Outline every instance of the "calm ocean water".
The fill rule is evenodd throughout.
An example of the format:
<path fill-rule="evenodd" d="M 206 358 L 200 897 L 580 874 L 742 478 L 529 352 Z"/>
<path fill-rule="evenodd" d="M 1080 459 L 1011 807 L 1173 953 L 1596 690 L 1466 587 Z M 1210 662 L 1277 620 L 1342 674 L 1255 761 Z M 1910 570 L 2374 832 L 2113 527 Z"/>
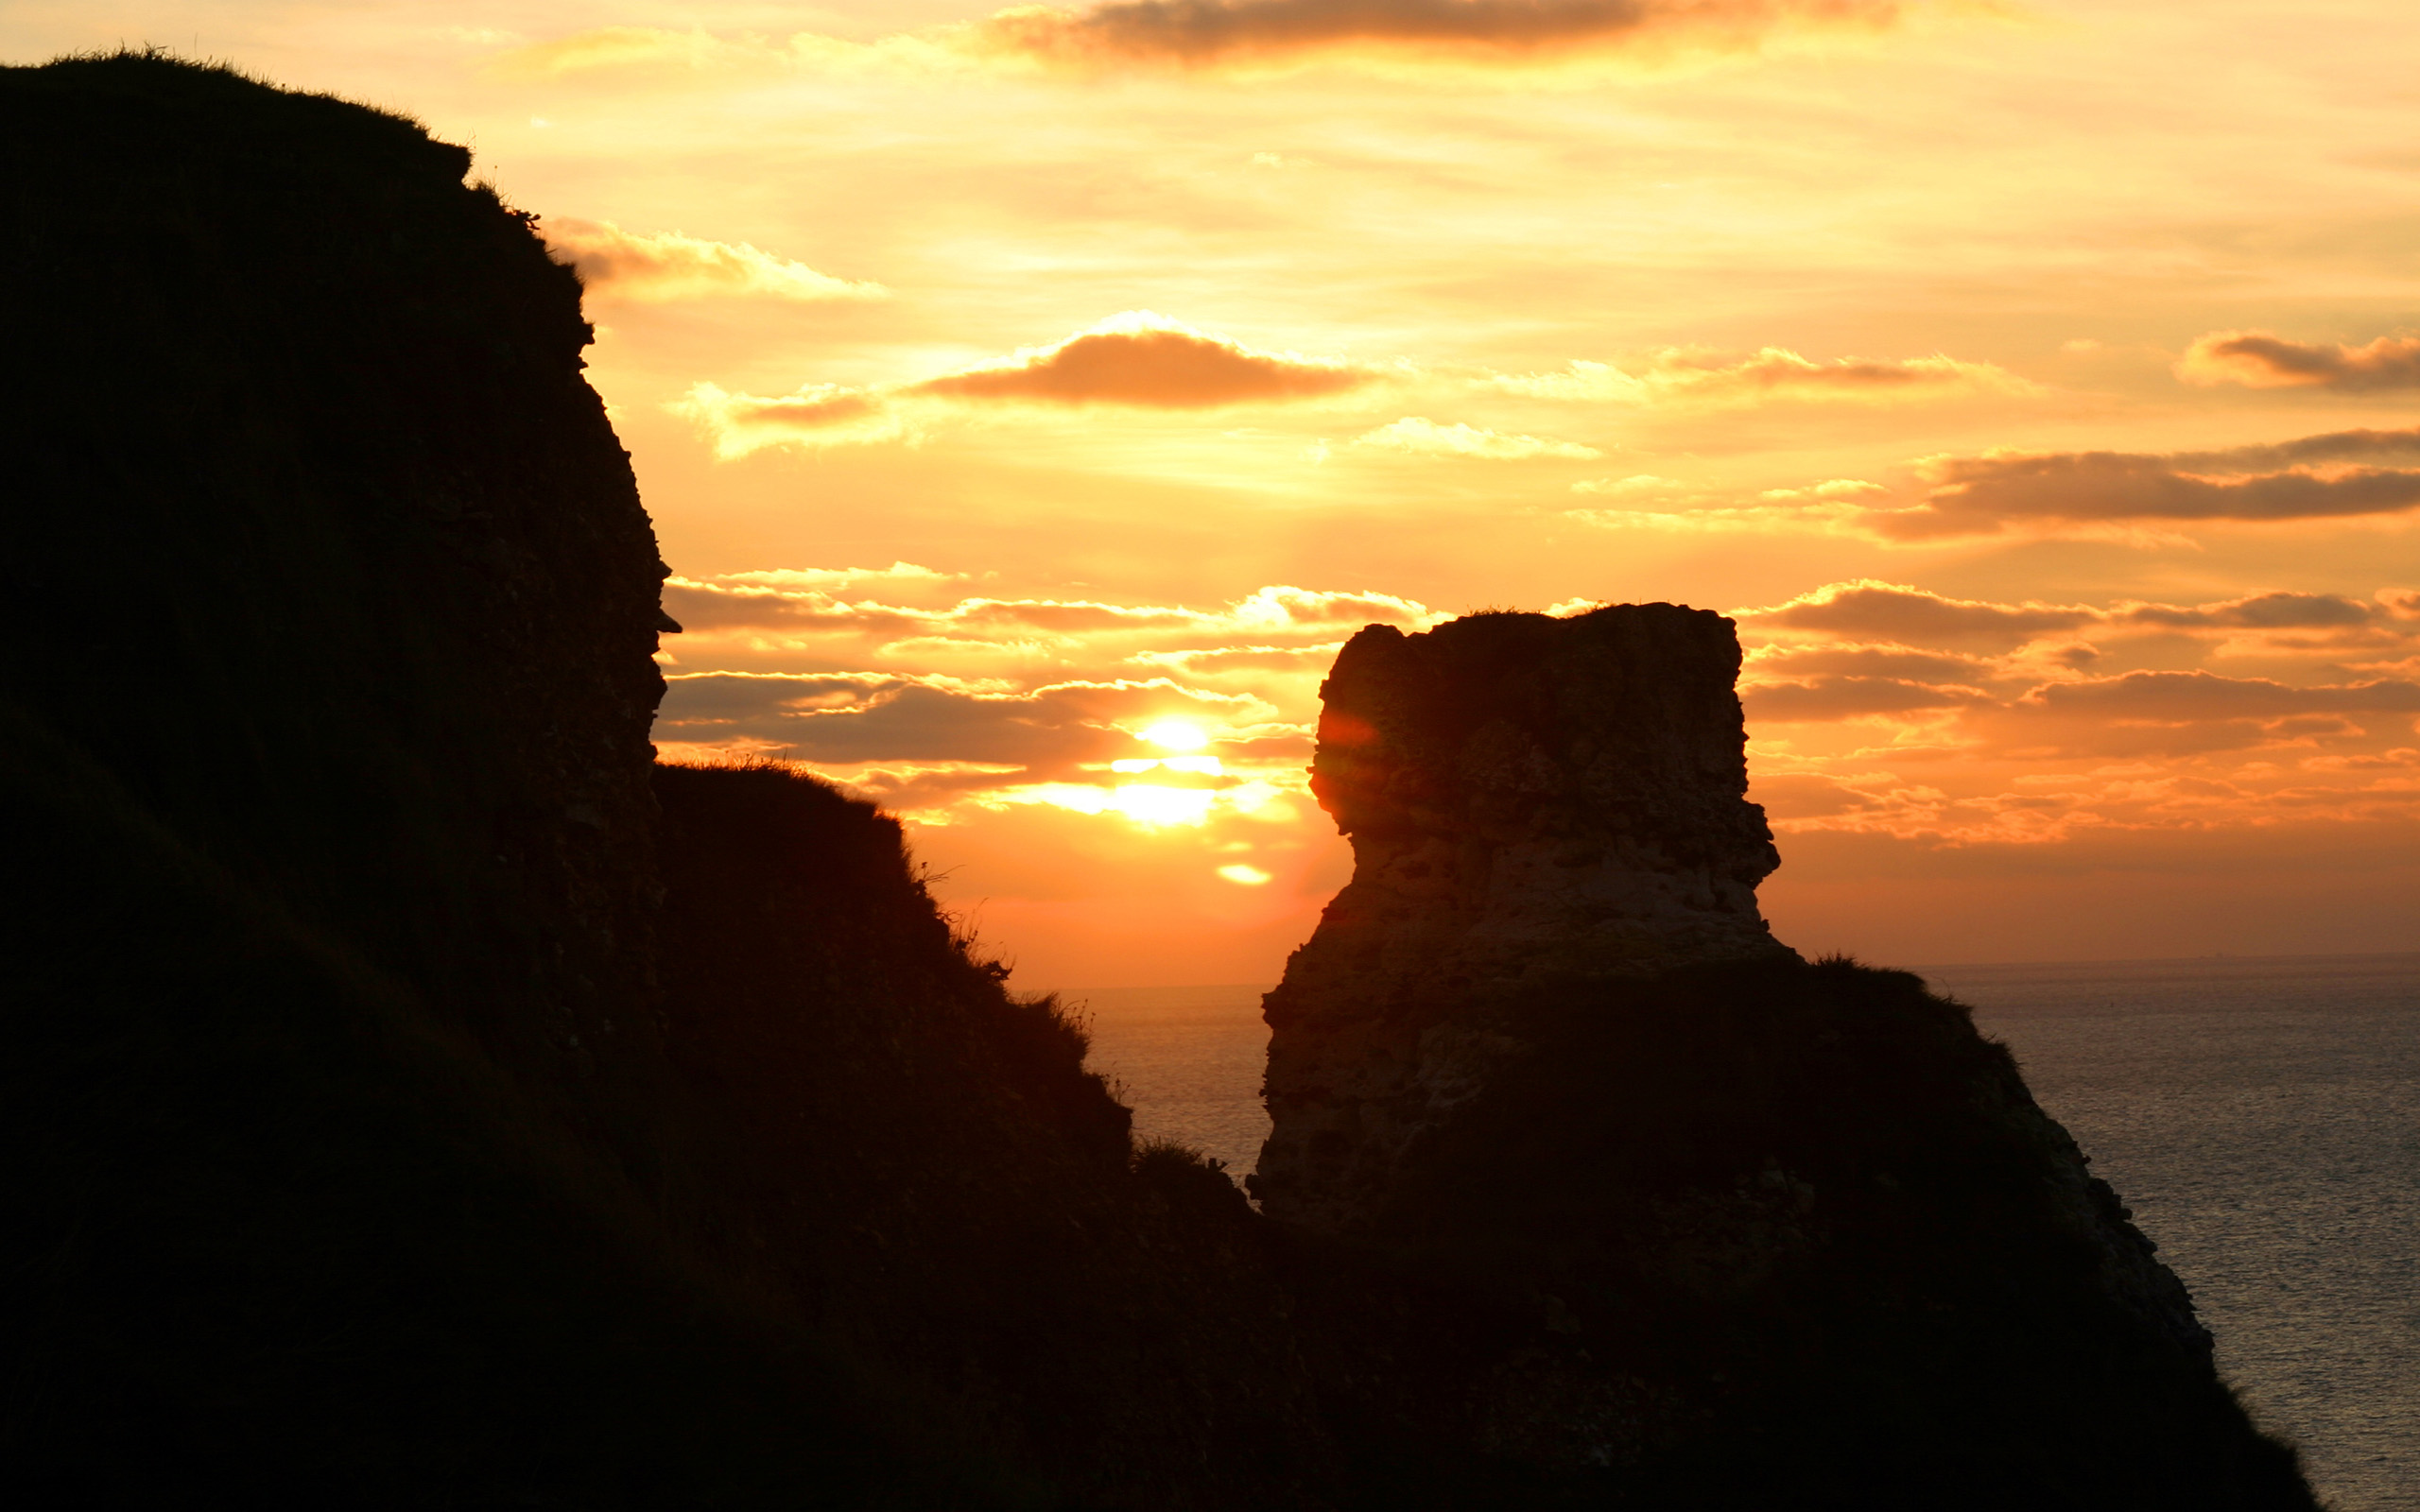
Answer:
<path fill-rule="evenodd" d="M 2039 1101 L 2069 1128 L 2187 1283 L 2218 1339 L 2219 1362 L 2267 1428 L 2301 1443 L 2315 1485 L 2335 1512 L 2420 1512 L 2420 954 L 1923 968 L 1933 986 L 1972 1005 L 1984 1030 L 2012 1045 Z M 1250 1172 L 1268 1125 L 1257 1095 L 1266 1039 L 1255 986 L 1074 990 L 1094 1013 L 1094 1063 L 1121 1084 L 1142 1135 L 1177 1139 Z"/>

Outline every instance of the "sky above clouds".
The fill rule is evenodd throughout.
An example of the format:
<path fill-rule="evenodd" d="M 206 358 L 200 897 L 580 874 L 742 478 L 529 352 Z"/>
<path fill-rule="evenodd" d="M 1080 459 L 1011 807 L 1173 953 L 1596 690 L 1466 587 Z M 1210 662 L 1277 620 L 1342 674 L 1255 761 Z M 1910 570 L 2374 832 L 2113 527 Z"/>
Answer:
<path fill-rule="evenodd" d="M 9 60 L 145 42 L 411 113 L 458 143 L 589 283 L 593 363 L 674 569 L 661 746 L 671 755 L 770 752 L 843 780 L 905 815 L 944 893 L 1033 987 L 1272 980 L 1350 865 L 1302 781 L 1325 662 L 1364 624 L 1418 628 L 1468 610 L 1670 599 L 1733 614 L 1745 641 L 1752 772 L 1785 860 L 1762 896 L 1785 941 L 1900 963 L 2411 948 L 2420 909 L 2420 101 L 2408 75 L 2420 16 L 2386 0 L 1152 0 L 1015 10 L 942 0 L 820 5 L 17 0 L 0 15 Z"/>

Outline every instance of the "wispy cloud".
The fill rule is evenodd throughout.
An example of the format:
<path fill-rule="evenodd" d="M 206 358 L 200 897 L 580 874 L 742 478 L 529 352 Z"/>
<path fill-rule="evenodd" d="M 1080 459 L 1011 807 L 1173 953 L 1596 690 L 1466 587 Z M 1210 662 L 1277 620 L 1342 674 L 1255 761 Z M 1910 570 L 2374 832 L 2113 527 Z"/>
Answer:
<path fill-rule="evenodd" d="M 726 57 L 735 45 L 700 29 L 683 31 L 643 26 L 615 26 L 589 29 L 514 47 L 487 59 L 486 71 L 500 77 L 518 79 L 552 78 L 594 71 L 655 66 L 701 67 Z"/>
<path fill-rule="evenodd" d="M 1169 411 L 1205 411 L 1248 404 L 1287 404 L 1344 394 L 1377 381 L 1379 370 L 1342 360 L 1257 350 L 1149 311 L 1129 311 L 1050 346 L 1021 349 L 1009 356 L 925 379 L 858 387 L 811 383 L 784 397 L 732 393 L 701 382 L 671 407 L 705 429 L 720 457 L 737 457 L 773 444 L 817 447 L 911 438 L 920 434 L 918 417 L 933 417 L 953 406 L 1036 405 L 1060 408 L 1095 405 Z"/>
<path fill-rule="evenodd" d="M 752 745 L 790 747 L 801 759 L 835 764 L 878 761 L 941 761 L 1011 767 L 1020 782 L 1069 776 L 1080 766 L 1135 755 L 1142 747 L 1134 731 L 1169 717 L 1252 726 L 1274 713 L 1256 697 L 1188 688 L 1167 679 L 1058 681 L 1025 691 L 987 691 L 940 679 L 895 676 L 708 672 L 672 675 L 658 727 L 660 739 L 687 742 L 749 740 Z"/>
<path fill-rule="evenodd" d="M 1603 455 L 1599 450 L 1575 442 L 1474 427 L 1465 423 L 1439 424 L 1424 417 L 1406 417 L 1357 437 L 1353 444 L 1431 457 L 1460 456 L 1498 460 L 1514 460 L 1546 457 L 1590 460 Z"/>
<path fill-rule="evenodd" d="M 1985 644 L 2008 649 L 2050 632 L 2071 630 L 2100 621 L 2100 612 L 2083 605 L 2010 604 L 1950 597 L 1910 586 L 1869 578 L 1826 585 L 1775 606 L 1736 611 L 1742 621 L 1782 629 L 1806 630 L 1917 645 Z"/>
<path fill-rule="evenodd" d="M 2420 505 L 2420 469 L 2379 467 L 2374 461 L 2420 457 L 2420 430 L 2335 432 L 2284 442 L 2211 451 L 2160 454 L 1989 452 L 1979 456 L 1930 458 L 1919 469 L 1932 488 L 1925 503 L 1910 509 L 1873 511 L 1863 522 L 1885 539 L 1910 540 L 2001 533 L 2012 524 L 2147 521 L 2275 522 L 2401 513 Z"/>
<path fill-rule="evenodd" d="M 1046 640 L 1056 656 L 1087 645 L 1105 662 L 1128 657 L 1142 647 L 1164 653 L 1167 661 L 1244 652 L 1274 657 L 1281 640 L 1300 638 L 1331 647 L 1342 634 L 1374 622 L 1422 629 L 1444 617 L 1416 601 L 1385 593 L 1313 590 L 1276 584 L 1212 609 L 1076 599 L 965 597 L 935 608 L 843 597 L 815 581 L 821 572 L 744 572 L 704 581 L 675 576 L 665 587 L 666 607 L 693 633 L 741 628 L 854 637 L 871 644 L 896 637 L 944 638 L 973 642 Z M 1300 662 L 1288 662 L 1287 671 L 1305 670 Z"/>
<path fill-rule="evenodd" d="M 1551 63 L 1577 56 L 1686 48 L 1728 52 L 1751 50 L 1779 33 L 1810 30 L 1887 28 L 1899 19 L 1903 7 L 1889 0 L 1114 0 L 1083 9 L 1026 7 L 1001 12 L 965 31 L 963 44 L 971 50 L 1080 71 L 1168 67 L 1198 69 L 1358 58 L 1403 59 L 1502 67 Z"/>
<path fill-rule="evenodd" d="M 574 266 L 591 293 L 635 301 L 661 301 L 717 296 L 760 296 L 794 301 L 869 300 L 888 298 L 890 291 L 878 283 L 842 280 L 743 243 L 733 244 L 696 238 L 676 232 L 640 235 L 613 223 L 550 215 L 541 225 L 545 240 L 558 260 Z"/>
<path fill-rule="evenodd" d="M 826 384 L 808 384 L 787 395 L 767 396 L 729 392 L 711 383 L 699 383 L 666 408 L 694 422 L 706 434 L 718 459 L 735 459 L 772 445 L 818 447 L 870 444 L 912 438 L 908 420 L 877 392 Z"/>
<path fill-rule="evenodd" d="M 2039 392 L 2039 386 L 1996 365 L 1937 355 L 1902 359 L 1843 358 L 1819 362 L 1784 348 L 1767 347 L 1746 355 L 1698 348 L 1667 348 L 1620 364 L 1575 360 L 1561 371 L 1499 375 L 1492 381 L 1499 388 L 1534 397 L 1646 404 L 1669 404 L 1731 406 L 1782 400 L 1843 402 L 1887 404 L 1978 394 L 2019 395 Z"/>
<path fill-rule="evenodd" d="M 1922 0 L 1112 0 L 1086 7 L 1017 6 L 980 20 L 933 26 L 863 42 L 808 31 L 781 37 L 629 26 L 605 26 L 514 46 L 487 59 L 487 72 L 509 79 L 557 79 L 593 73 L 715 74 L 739 69 L 944 74 L 977 69 L 1042 77 L 1148 72 L 1262 75 L 1324 63 L 1391 73 L 1504 74 L 1599 66 L 1647 70 L 1691 59 L 1747 56 L 1783 44 L 1890 32 Z"/>
<path fill-rule="evenodd" d="M 2047 636 L 2087 631 L 2338 631 L 2388 625 L 2399 619 L 2390 593 L 2372 603 L 2330 593 L 2270 592 L 2187 606 L 2128 599 L 2107 608 L 2027 601 L 2014 603 L 1959 598 L 1904 584 L 1867 578 L 1829 584 L 1774 606 L 1737 610 L 1739 620 L 1757 628 L 1815 632 L 1862 641 L 1931 647 L 1979 647 L 2005 651 Z"/>
<path fill-rule="evenodd" d="M 1065 404 L 1100 404 L 1185 409 L 1331 395 L 1362 387 L 1377 376 L 1373 370 L 1336 360 L 1251 350 L 1229 338 L 1201 332 L 1147 310 L 1124 313 L 1051 347 L 1022 349 L 1011 357 L 908 386 L 902 392 L 968 400 L 1019 400 Z"/>
<path fill-rule="evenodd" d="M 1643 474 L 1622 479 L 1587 480 L 1572 485 L 1572 492 L 1637 501 L 1618 508 L 1580 508 L 1564 511 L 1564 516 L 1600 528 L 1710 534 L 1768 533 L 1786 530 L 1870 537 L 1871 501 L 1889 492 L 1879 485 L 1858 479 L 1833 479 L 1804 488 L 1762 490 L 1751 503 L 1734 503 L 1708 496 L 1671 497 L 1685 487 L 1674 480 Z"/>
<path fill-rule="evenodd" d="M 2188 348 L 2174 369 L 2181 380 L 2204 387 L 2231 384 L 2258 388 L 2320 387 L 2359 392 L 2420 387 L 2420 336 L 2380 336 L 2363 345 L 2299 343 L 2263 331 L 2221 331 L 2200 336 Z"/>

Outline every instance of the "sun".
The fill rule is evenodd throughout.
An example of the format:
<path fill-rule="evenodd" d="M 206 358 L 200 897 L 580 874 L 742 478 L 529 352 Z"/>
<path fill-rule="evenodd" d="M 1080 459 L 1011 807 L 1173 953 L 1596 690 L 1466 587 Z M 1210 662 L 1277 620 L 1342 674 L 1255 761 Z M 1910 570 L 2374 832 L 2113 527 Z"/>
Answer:
<path fill-rule="evenodd" d="M 1169 719 L 1160 721 L 1145 729 L 1140 734 L 1139 739 L 1167 750 L 1183 751 L 1197 751 L 1209 743 L 1209 736 L 1199 726 L 1181 720 Z"/>

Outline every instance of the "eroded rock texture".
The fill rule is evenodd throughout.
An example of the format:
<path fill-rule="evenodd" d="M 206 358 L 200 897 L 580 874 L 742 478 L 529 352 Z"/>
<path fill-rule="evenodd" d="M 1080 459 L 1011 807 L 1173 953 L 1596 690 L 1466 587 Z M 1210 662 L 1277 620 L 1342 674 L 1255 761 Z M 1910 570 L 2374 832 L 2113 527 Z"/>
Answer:
<path fill-rule="evenodd" d="M 1692 963 L 1789 956 L 1760 919 L 1754 887 L 1779 864 L 1761 809 L 1747 801 L 1737 643 L 1731 622 L 1709 611 L 1655 604 L 1613 606 L 1569 619 L 1513 613 L 1474 615 L 1419 635 L 1370 626 L 1346 644 L 1326 683 L 1312 789 L 1354 846 L 1357 870 L 1266 1002 L 1272 1033 L 1267 1088 L 1274 1125 L 1254 1188 L 1270 1215 L 1335 1231 L 1356 1228 L 1391 1192 L 1403 1153 L 1521 1046 L 1496 1009 L 1514 993 L 1548 981 L 1646 975 Z"/>

